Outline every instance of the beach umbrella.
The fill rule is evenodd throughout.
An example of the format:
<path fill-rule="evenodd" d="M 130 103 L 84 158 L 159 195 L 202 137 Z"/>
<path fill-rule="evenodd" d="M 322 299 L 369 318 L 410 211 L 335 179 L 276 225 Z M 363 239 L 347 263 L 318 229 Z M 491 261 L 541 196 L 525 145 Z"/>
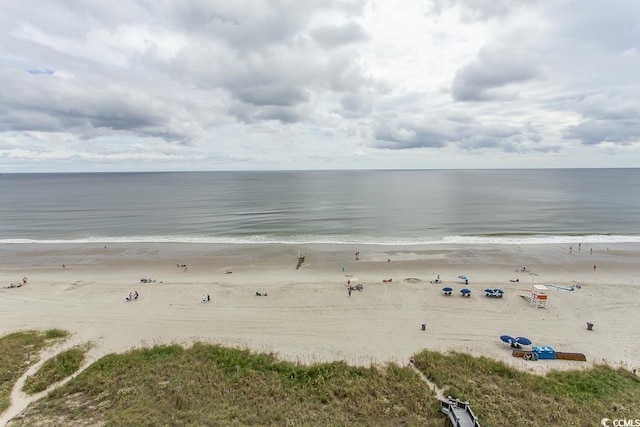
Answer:
<path fill-rule="evenodd" d="M 497 289 L 493 289 L 493 292 L 501 294 L 505 293 L 504 292 L 502 289 L 496 288 Z"/>
<path fill-rule="evenodd" d="M 523 345 L 530 345 L 533 343 L 528 338 L 524 337 L 516 337 L 515 340 L 516 343 Z"/>
<path fill-rule="evenodd" d="M 463 275 L 459 275 L 458 277 L 459 279 L 467 281 L 468 280 L 467 276 Z"/>
<path fill-rule="evenodd" d="M 462 288 L 460 292 L 463 294 L 470 294 L 471 292 L 471 290 L 466 288 L 463 289 Z"/>
<path fill-rule="evenodd" d="M 454 290 L 450 287 L 444 287 L 442 290 L 445 292 L 451 292 Z"/>
<path fill-rule="evenodd" d="M 493 289 L 488 288 L 484 290 L 484 292 L 489 293 L 493 293 L 496 291 Z"/>
<path fill-rule="evenodd" d="M 512 337 L 508 335 L 502 335 L 501 337 L 500 335 L 500 340 L 506 343 L 511 343 L 515 341 L 516 340 Z"/>

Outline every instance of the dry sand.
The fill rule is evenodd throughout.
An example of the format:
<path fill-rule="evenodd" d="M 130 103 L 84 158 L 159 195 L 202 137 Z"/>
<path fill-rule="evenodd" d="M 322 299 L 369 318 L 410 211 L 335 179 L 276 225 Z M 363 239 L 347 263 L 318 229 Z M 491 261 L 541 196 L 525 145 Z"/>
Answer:
<path fill-rule="evenodd" d="M 518 368 L 542 373 L 549 369 L 581 367 L 604 361 L 615 366 L 639 367 L 637 326 L 640 319 L 640 244 L 622 244 L 581 248 L 569 254 L 568 246 L 538 245 L 465 245 L 406 247 L 368 246 L 217 245 L 163 244 L 55 245 L 0 245 L 0 286 L 29 277 L 26 286 L 12 289 L 0 288 L 0 335 L 21 330 L 59 328 L 72 332 L 74 342 L 92 342 L 91 361 L 109 353 L 160 343 L 189 343 L 197 340 L 277 354 L 280 358 L 305 363 L 340 360 L 359 365 L 390 362 L 405 364 L 411 355 L 423 349 L 454 350 L 500 359 Z M 540 361 L 529 362 L 511 357 L 510 348 L 498 339 L 502 334 L 528 336 L 535 345 L 549 345 L 560 351 L 585 353 L 589 362 Z M 549 287 L 547 309 L 533 309 L 519 294 L 536 283 L 582 287 L 571 292 Z M 471 298 L 462 298 L 458 290 L 466 286 L 456 277 L 462 273 L 470 278 Z M 507 292 L 502 299 L 487 298 L 481 290 L 498 286 Z M 345 286 L 350 275 L 365 287 L 349 296 Z M 125 302 L 125 297 L 135 290 L 141 295 L 137 301 Z M 295 268 L 299 252 L 308 256 L 300 269 Z M 442 286 L 454 287 L 453 296 L 443 296 Z M 209 293 L 212 302 L 202 303 L 201 297 Z M 535 274 L 515 272 L 523 266 Z M 140 283 L 141 278 L 155 279 L 155 283 Z M 444 284 L 429 283 L 439 275 Z M 587 331 L 586 322 L 594 323 L 594 331 Z M 255 296 L 256 291 L 269 293 L 267 297 Z M 360 261 L 353 260 L 356 249 L 360 252 Z M 384 278 L 393 278 L 392 283 L 383 283 Z M 187 271 L 177 265 L 187 264 Z"/>

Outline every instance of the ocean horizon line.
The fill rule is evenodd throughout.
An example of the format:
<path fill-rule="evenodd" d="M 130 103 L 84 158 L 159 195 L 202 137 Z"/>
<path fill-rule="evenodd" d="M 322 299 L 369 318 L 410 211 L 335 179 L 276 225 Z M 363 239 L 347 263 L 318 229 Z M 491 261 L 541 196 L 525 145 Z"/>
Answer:
<path fill-rule="evenodd" d="M 5 175 L 72 175 L 89 174 L 94 175 L 117 174 L 170 174 L 175 173 L 179 174 L 202 173 L 238 173 L 293 172 L 297 173 L 302 172 L 383 172 L 438 171 L 520 171 L 569 170 L 636 170 L 640 167 L 608 167 L 583 167 L 563 168 L 553 167 L 523 168 L 436 168 L 420 169 L 416 168 L 402 169 L 391 169 L 387 168 L 383 169 L 256 169 L 238 170 L 234 169 L 224 170 L 133 170 L 111 171 L 30 171 L 26 172 L 22 171 L 12 171 L 0 172 L 0 176 Z"/>

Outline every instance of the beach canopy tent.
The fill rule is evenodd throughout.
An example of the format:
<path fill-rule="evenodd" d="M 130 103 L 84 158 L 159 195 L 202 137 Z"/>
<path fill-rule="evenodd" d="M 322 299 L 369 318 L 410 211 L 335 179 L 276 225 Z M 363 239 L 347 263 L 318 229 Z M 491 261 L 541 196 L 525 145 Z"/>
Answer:
<path fill-rule="evenodd" d="M 515 338 L 515 342 L 518 344 L 525 345 L 530 345 L 532 344 L 531 340 L 525 337 L 520 336 Z"/>
<path fill-rule="evenodd" d="M 508 335 L 502 335 L 501 337 L 500 335 L 500 340 L 506 343 L 508 343 L 510 344 L 514 342 L 515 340 L 516 339 Z"/>

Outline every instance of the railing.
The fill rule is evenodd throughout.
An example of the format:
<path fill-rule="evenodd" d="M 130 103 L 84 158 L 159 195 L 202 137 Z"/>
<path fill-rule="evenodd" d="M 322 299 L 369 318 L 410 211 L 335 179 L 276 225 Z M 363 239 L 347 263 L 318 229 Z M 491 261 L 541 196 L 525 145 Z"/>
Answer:
<path fill-rule="evenodd" d="M 446 414 L 451 422 L 453 427 L 481 427 L 477 418 L 471 409 L 469 402 L 463 402 L 458 399 L 454 399 L 450 396 L 448 396 L 447 400 L 441 400 L 441 412 Z M 455 409 L 463 410 L 465 415 L 464 419 L 458 416 Z"/>

